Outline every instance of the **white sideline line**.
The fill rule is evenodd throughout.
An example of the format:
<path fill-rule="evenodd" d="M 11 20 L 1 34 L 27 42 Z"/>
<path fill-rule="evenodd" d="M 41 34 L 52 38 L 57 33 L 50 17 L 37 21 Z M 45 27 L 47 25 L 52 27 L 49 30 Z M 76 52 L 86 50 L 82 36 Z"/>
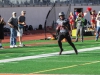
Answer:
<path fill-rule="evenodd" d="M 5 59 L 0 60 L 0 63 L 4 63 L 16 61 L 20 61 L 29 59 L 33 59 L 47 57 L 54 56 L 58 56 L 58 53 L 60 52 L 57 52 L 53 53 L 43 54 L 32 56 L 19 57 L 15 58 Z M 89 48 L 79 49 L 78 52 L 82 52 L 95 50 L 100 49 L 100 47 L 91 47 L 93 48 Z M 63 51 L 62 54 L 70 54 L 75 53 L 74 50 L 70 50 L 72 51 Z"/>

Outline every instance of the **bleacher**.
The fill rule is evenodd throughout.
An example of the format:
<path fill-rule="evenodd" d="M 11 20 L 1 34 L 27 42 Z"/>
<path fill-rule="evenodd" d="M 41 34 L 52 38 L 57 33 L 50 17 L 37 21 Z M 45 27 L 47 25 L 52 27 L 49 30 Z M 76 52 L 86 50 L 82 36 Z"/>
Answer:
<path fill-rule="evenodd" d="M 66 4 L 66 5 L 70 3 L 73 5 L 100 5 L 100 0 L 95 0 L 97 1 L 93 0 L 0 0 L 0 7 L 21 7 L 34 6 L 50 6 L 51 5 L 55 2 L 59 4 L 60 5 Z"/>

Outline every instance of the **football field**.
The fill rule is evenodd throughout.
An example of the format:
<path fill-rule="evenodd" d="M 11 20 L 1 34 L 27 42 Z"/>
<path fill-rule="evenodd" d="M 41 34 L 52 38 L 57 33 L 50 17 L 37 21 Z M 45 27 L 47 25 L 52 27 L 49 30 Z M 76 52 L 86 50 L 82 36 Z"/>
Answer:
<path fill-rule="evenodd" d="M 14 48 L 12 49 L 8 48 L 1 50 L 0 51 L 0 73 L 3 75 L 3 74 L 10 75 L 8 74 L 15 75 L 13 74 L 25 75 L 29 75 L 46 74 L 55 74 L 53 75 L 57 74 L 62 75 L 62 74 L 69 75 L 77 75 L 75 74 L 82 75 L 99 75 L 100 73 L 100 41 L 90 40 L 86 40 L 83 42 L 74 42 L 75 45 L 78 50 L 79 54 L 77 56 L 71 46 L 67 43 L 64 42 L 63 45 L 64 50 L 62 54 L 63 55 L 58 55 L 59 53 L 59 48 L 56 40 L 32 40 L 30 41 L 26 41 L 23 43 L 27 45 L 28 46 L 21 48 Z M 3 46 L 9 46 L 9 43 L 4 43 Z"/>

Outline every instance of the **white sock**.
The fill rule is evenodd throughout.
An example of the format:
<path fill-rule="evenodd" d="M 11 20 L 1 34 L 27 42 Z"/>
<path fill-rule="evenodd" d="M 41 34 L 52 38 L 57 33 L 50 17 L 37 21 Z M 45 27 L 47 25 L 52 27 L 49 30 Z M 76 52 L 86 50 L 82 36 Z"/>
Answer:
<path fill-rule="evenodd" d="M 0 46 L 2 46 L 2 44 L 0 42 Z"/>

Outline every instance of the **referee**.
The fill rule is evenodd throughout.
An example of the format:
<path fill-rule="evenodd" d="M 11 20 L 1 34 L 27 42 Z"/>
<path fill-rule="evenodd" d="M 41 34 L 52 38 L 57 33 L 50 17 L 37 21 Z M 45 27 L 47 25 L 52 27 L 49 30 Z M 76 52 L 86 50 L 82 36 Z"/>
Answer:
<path fill-rule="evenodd" d="M 70 31 L 70 27 L 69 20 L 67 19 L 65 19 L 65 15 L 64 12 L 60 12 L 59 15 L 59 19 L 57 21 L 57 25 L 56 29 L 58 33 L 58 44 L 60 48 L 59 56 L 60 55 L 61 55 L 63 50 L 62 46 L 62 42 L 61 42 L 65 37 L 68 42 L 73 48 L 76 54 L 78 54 L 78 52 L 75 46 L 72 42 L 69 32 Z"/>

